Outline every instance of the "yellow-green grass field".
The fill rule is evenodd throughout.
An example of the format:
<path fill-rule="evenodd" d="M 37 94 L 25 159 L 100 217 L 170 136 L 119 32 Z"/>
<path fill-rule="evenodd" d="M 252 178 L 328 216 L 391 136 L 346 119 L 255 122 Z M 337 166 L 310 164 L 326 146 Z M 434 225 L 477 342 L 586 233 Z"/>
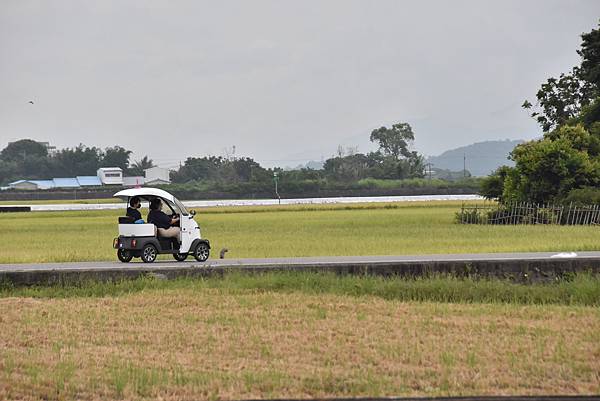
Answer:
<path fill-rule="evenodd" d="M 459 225 L 454 223 L 454 213 L 461 208 L 458 202 L 390 203 L 389 204 L 319 205 L 269 207 L 208 208 L 199 210 L 196 219 L 200 224 L 203 236 L 210 239 L 215 253 L 225 247 L 229 249 L 228 257 L 286 257 L 336 255 L 389 255 L 532 251 L 583 251 L 600 249 L 600 227 L 588 226 L 497 226 Z M 0 214 L 0 231 L 3 245 L 0 249 L 0 263 L 116 260 L 111 240 L 117 235 L 117 217 L 124 214 L 124 210 L 96 211 L 6 213 Z"/>
<path fill-rule="evenodd" d="M 27 297 L 0 297 L 0 399 L 160 399 L 164 400 L 205 399 L 305 398 L 316 397 L 368 396 L 592 394 L 600 393 L 600 311 L 597 307 L 549 305 L 407 302 L 375 296 L 353 296 L 331 293 L 283 292 L 203 285 L 201 280 L 198 285 L 166 285 L 113 296 Z"/>

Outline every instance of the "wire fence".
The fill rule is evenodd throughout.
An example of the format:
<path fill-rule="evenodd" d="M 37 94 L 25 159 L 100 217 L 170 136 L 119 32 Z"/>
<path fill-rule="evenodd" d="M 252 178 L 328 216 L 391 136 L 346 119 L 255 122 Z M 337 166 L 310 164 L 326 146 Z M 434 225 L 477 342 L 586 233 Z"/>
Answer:
<path fill-rule="evenodd" d="M 523 202 L 513 202 L 511 203 L 503 203 L 479 205 L 462 205 L 461 211 L 456 213 L 456 221 L 460 224 L 524 225 L 546 224 L 555 225 L 595 225 L 600 224 L 600 205 L 576 205 L 572 204 L 566 205 L 543 204 Z"/>

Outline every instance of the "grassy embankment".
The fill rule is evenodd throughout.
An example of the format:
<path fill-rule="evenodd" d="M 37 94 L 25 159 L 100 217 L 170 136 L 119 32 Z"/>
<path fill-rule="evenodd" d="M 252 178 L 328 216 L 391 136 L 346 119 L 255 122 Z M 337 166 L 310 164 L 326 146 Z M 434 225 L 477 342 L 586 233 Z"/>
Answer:
<path fill-rule="evenodd" d="M 258 277 L 232 275 L 225 279 L 161 281 L 145 280 L 116 284 L 94 284 L 80 288 L 5 289 L 0 294 L 0 398 L 37 399 L 231 399 L 288 397 L 393 396 L 516 394 L 588 394 L 600 392 L 600 314 L 598 308 L 600 281 L 589 277 L 577 278 L 572 282 L 529 287 L 501 282 L 476 282 L 447 279 L 405 281 L 309 274 L 283 274 Z M 471 301 L 463 304 L 419 302 L 413 300 Z M 562 296 L 569 294 L 589 294 L 593 298 Z"/>
<path fill-rule="evenodd" d="M 596 250 L 600 248 L 600 237 L 596 226 L 493 226 L 459 225 L 454 223 L 454 214 L 460 207 L 460 202 L 407 202 L 388 204 L 314 205 L 269 207 L 208 208 L 199 210 L 196 219 L 200 223 L 203 236 L 210 239 L 216 252 L 223 247 L 229 248 L 228 257 L 282 257 L 336 255 L 367 255 L 531 251 L 575 251 Z M 3 234 L 3 245 L 0 251 L 0 263 L 81 261 L 92 260 L 116 260 L 111 240 L 117 235 L 117 218 L 123 211 L 41 212 L 0 214 L 0 230 Z"/>

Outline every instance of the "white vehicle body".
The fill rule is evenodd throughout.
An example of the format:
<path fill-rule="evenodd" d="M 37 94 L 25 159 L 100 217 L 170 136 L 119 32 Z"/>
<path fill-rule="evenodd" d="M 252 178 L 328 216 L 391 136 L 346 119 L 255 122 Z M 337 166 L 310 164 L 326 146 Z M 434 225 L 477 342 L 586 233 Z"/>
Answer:
<path fill-rule="evenodd" d="M 143 201 L 149 201 L 155 198 L 160 198 L 164 204 L 175 214 L 179 215 L 179 221 L 180 233 L 177 239 L 179 245 L 177 251 L 180 254 L 195 253 L 195 248 L 201 239 L 201 234 L 199 226 L 194 219 L 195 211 L 189 212 L 184 205 L 171 194 L 166 191 L 155 188 L 132 188 L 120 191 L 114 194 L 113 197 L 120 198 L 129 203 L 130 198 L 137 196 Z M 147 222 L 143 224 L 123 224 L 119 223 L 118 227 L 119 231 L 119 238 L 123 238 L 128 239 L 135 238 L 139 239 L 151 237 L 152 239 L 156 238 L 155 245 L 159 253 L 163 253 L 157 237 L 157 229 L 155 225 Z M 209 242 L 206 239 L 201 241 L 206 244 L 210 248 Z M 127 248 L 133 251 L 136 248 Z M 120 242 L 126 244 L 126 241 Z"/>

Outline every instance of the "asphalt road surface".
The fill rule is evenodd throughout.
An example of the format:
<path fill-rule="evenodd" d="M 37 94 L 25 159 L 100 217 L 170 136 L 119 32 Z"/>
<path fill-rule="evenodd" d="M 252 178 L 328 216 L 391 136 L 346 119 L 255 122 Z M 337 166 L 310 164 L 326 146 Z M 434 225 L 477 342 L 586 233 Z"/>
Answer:
<path fill-rule="evenodd" d="M 462 254 L 424 255 L 391 256 L 343 256 L 287 258 L 239 259 L 210 259 L 203 263 L 198 262 L 191 256 L 184 262 L 175 262 L 170 255 L 161 255 L 162 259 L 150 264 L 145 264 L 135 257 L 130 263 L 112 262 L 75 262 L 24 264 L 0 264 L 0 272 L 46 271 L 65 270 L 104 270 L 130 268 L 138 266 L 147 269 L 158 268 L 156 269 L 191 267 L 234 267 L 239 268 L 261 266 L 283 267 L 288 266 L 308 266 L 331 265 L 392 263 L 447 262 L 508 261 L 583 259 L 600 261 L 600 251 L 592 252 L 546 252 L 524 253 L 496 253 Z"/>

